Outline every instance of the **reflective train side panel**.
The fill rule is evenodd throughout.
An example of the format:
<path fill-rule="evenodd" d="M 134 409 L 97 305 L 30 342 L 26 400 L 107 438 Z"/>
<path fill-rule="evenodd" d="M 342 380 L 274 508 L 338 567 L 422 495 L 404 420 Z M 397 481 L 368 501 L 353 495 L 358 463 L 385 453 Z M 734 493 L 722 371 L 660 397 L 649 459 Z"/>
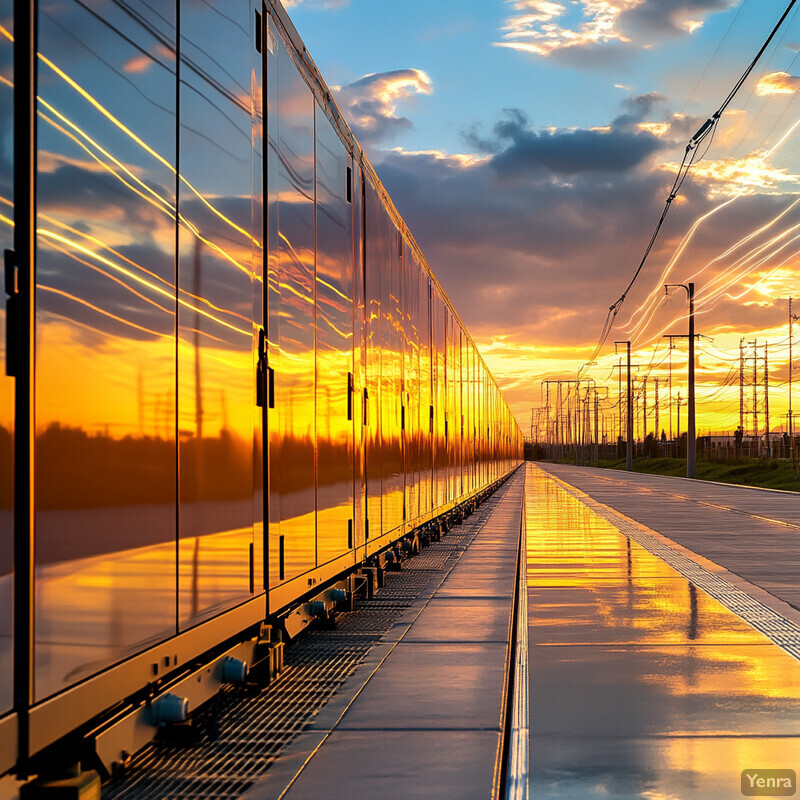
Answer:
<path fill-rule="evenodd" d="M 28 655 L 13 637 L 14 582 L 13 487 L 14 379 L 0 374 L 0 667 L 0 775 L 12 768 L 17 751 L 12 691 L 13 654 L 26 665 L 15 710 L 30 718 L 30 740 L 21 747 L 33 755 L 116 703 L 265 618 L 285 611 L 323 585 L 508 473 L 522 459 L 522 435 L 475 346 L 354 138 L 279 3 L 238 0 L 146 2 L 142 0 L 54 0 L 32 3 L 39 39 L 28 55 L 38 80 L 35 165 L 35 367 L 28 400 L 33 411 L 32 646 Z M 0 116 L 6 123 L 0 160 L 0 237 L 3 249 L 12 247 L 14 223 L 13 164 L 14 72 L 14 3 L 0 0 Z"/>

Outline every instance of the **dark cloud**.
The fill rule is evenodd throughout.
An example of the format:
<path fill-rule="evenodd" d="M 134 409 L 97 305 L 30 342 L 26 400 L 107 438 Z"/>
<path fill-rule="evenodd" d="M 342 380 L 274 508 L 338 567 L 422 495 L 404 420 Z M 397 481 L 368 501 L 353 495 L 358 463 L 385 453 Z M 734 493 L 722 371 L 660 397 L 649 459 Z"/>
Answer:
<path fill-rule="evenodd" d="M 612 127 L 616 129 L 626 130 L 635 125 L 646 120 L 655 106 L 665 102 L 666 98 L 658 92 L 651 92 L 646 94 L 632 96 L 622 101 L 622 105 L 624 113 L 613 120 Z"/>
<path fill-rule="evenodd" d="M 482 152 L 493 154 L 491 165 L 498 175 L 506 179 L 531 173 L 549 173 L 556 176 L 563 177 L 589 172 L 605 173 L 624 172 L 635 168 L 662 147 L 662 142 L 651 133 L 634 129 L 633 124 L 643 119 L 655 103 L 661 100 L 660 96 L 654 94 L 631 99 L 629 113 L 617 118 L 608 129 L 565 129 L 537 131 L 532 128 L 525 113 L 517 109 L 506 110 L 503 119 L 494 126 L 492 139 L 483 139 L 475 129 L 466 135 L 468 142 Z"/>
<path fill-rule="evenodd" d="M 632 49 L 629 44 L 614 41 L 598 43 L 591 42 L 579 45 L 557 48 L 550 53 L 549 58 L 555 63 L 561 66 L 574 67 L 579 69 L 602 70 L 613 70 L 629 65 L 633 54 Z"/>
<path fill-rule="evenodd" d="M 609 305 L 618 297 L 639 262 L 673 180 L 673 174 L 648 157 L 663 147 L 661 161 L 675 160 L 702 120 L 668 114 L 661 95 L 653 93 L 624 100 L 621 113 L 606 129 L 542 132 L 532 130 L 526 114 L 518 109 L 508 110 L 487 137 L 474 128 L 465 138 L 486 157 L 477 162 L 435 153 L 385 152 L 377 165 L 380 176 L 471 332 L 484 341 L 501 332 L 520 342 L 542 341 L 589 346 L 598 333 Z M 695 268 L 713 260 L 741 235 L 770 219 L 785 203 L 785 198 L 753 197 L 738 203 L 700 228 L 674 277 L 687 281 Z M 694 219 L 716 205 L 704 180 L 685 183 L 681 203 L 676 204 L 621 318 L 633 311 L 651 288 Z M 714 313 L 703 321 L 708 328 L 741 314 L 739 301 L 723 298 Z M 636 127 L 655 118 L 668 121 L 670 128 L 661 139 Z M 768 309 L 750 316 L 756 326 L 773 311 Z M 711 279 L 711 273 L 700 278 L 701 285 Z"/>
<path fill-rule="evenodd" d="M 556 182 L 546 175 L 531 176 L 530 181 L 502 181 L 489 161 L 466 169 L 455 161 L 428 155 L 390 153 L 379 166 L 380 175 L 471 331 L 478 333 L 546 330 L 551 341 L 573 337 L 576 313 L 583 319 L 586 310 L 618 292 L 623 266 L 619 250 L 644 239 L 643 224 L 658 214 L 659 195 L 666 189 L 664 175 L 648 173 L 619 173 L 608 176 L 590 172 L 578 175 L 568 183 Z"/>
<path fill-rule="evenodd" d="M 690 20 L 703 20 L 707 14 L 728 9 L 736 5 L 738 0 L 673 0 L 644 0 L 646 1 L 622 13 L 619 18 L 618 27 L 623 30 L 636 30 L 665 35 L 678 35 L 687 33 L 686 22 Z"/>

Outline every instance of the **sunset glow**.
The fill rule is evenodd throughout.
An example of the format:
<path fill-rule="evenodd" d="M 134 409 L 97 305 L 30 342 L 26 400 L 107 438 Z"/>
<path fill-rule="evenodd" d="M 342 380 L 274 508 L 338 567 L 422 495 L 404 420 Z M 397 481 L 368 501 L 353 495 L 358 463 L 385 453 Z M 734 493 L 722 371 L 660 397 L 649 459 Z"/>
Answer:
<path fill-rule="evenodd" d="M 440 35 L 445 18 L 451 25 L 448 65 L 415 43 L 393 58 L 368 48 L 334 70 L 349 104 L 367 72 L 371 83 L 399 56 L 409 69 L 425 69 L 427 97 L 397 98 L 390 109 L 393 119 L 405 114 L 403 126 L 381 127 L 381 109 L 374 104 L 364 129 L 385 132 L 369 142 L 378 169 L 455 302 L 527 433 L 545 380 L 576 379 L 607 388 L 600 407 L 610 439 L 618 435 L 619 369 L 612 341 L 632 339 L 639 435 L 656 431 L 656 381 L 658 385 L 658 429 L 677 431 L 678 398 L 686 399 L 686 340 L 662 337 L 687 334 L 686 294 L 665 298 L 664 283 L 695 283 L 698 341 L 697 432 L 732 432 L 740 422 L 740 393 L 746 427 L 765 432 L 768 394 L 769 429 L 777 435 L 787 429 L 789 404 L 789 297 L 800 296 L 800 113 L 796 45 L 800 23 L 792 17 L 699 149 L 653 250 L 593 365 L 589 365 L 607 311 L 634 273 L 689 140 L 724 99 L 784 9 L 778 2 L 656 4 L 650 0 L 582 0 L 578 3 L 508 0 L 496 4 L 492 16 L 446 2 L 423 33 L 408 28 L 403 44 Z M 359 5 L 353 1 L 333 9 L 302 1 L 294 11 L 323 66 L 335 60 L 324 34 L 351 23 Z M 469 104 L 455 99 L 450 87 L 457 71 L 471 88 Z M 471 64 L 479 51 L 482 73 L 494 77 L 491 91 Z M 752 391 L 755 346 L 758 390 Z M 471 22 L 457 29 L 454 18 Z M 795 359 L 800 339 L 792 340 Z"/>

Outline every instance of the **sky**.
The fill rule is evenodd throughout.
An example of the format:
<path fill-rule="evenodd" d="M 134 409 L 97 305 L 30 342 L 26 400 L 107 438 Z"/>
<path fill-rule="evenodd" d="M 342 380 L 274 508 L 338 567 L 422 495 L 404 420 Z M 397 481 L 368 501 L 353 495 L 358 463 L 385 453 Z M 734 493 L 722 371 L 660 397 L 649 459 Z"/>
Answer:
<path fill-rule="evenodd" d="M 786 0 L 408 0 L 403 4 L 364 0 L 289 0 L 289 12 L 308 49 L 506 395 L 526 435 L 530 430 L 532 409 L 542 403 L 542 380 L 582 378 L 610 388 L 604 405 L 609 437 L 615 437 L 618 373 L 613 341 L 632 340 L 641 434 L 655 427 L 656 378 L 661 430 L 677 425 L 678 394 L 686 398 L 686 340 L 675 340 L 672 352 L 663 334 L 686 334 L 686 293 L 679 289 L 667 297 L 663 285 L 695 282 L 698 340 L 698 432 L 732 431 L 740 421 L 740 343 L 744 340 L 744 430 L 764 432 L 768 396 L 770 431 L 787 426 L 789 345 L 788 297 L 799 294 L 796 266 L 800 257 L 800 102 L 800 19 L 795 8 L 695 156 L 651 254 L 616 315 L 603 347 L 596 350 L 610 306 L 624 294 L 661 214 L 689 140 L 723 102 L 784 11 Z"/>

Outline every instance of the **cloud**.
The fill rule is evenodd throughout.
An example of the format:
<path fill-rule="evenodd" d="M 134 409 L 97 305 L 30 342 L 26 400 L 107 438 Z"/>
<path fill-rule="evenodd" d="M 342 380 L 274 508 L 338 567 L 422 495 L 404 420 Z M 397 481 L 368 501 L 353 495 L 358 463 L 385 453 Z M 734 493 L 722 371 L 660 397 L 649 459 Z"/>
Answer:
<path fill-rule="evenodd" d="M 673 178 L 657 162 L 614 172 L 584 171 L 562 178 L 544 170 L 528 171 L 517 180 L 503 180 L 495 164 L 502 152 L 468 165 L 439 153 L 413 153 L 397 150 L 387 153 L 376 169 L 472 336 L 479 343 L 496 377 L 510 390 L 508 398 L 521 420 L 530 414 L 533 378 L 580 365 L 589 359 L 608 308 L 628 282 L 644 250 Z M 762 238 L 718 263 L 713 263 L 735 240 L 764 224 L 786 205 L 786 197 L 755 195 L 735 204 L 698 231 L 689 249 L 670 277 L 676 282 L 686 282 L 706 262 L 713 266 L 695 279 L 701 294 L 708 292 L 713 279 L 730 270 L 730 262 L 761 243 Z M 694 219 L 718 205 L 703 180 L 686 183 L 681 196 L 686 199 L 675 208 L 651 258 L 629 298 L 613 338 L 627 338 L 621 326 L 654 287 L 659 288 L 662 269 Z M 775 308 L 754 306 L 742 321 L 741 301 L 723 296 L 712 313 L 703 313 L 703 332 L 711 335 L 734 318 L 745 332 L 774 322 Z M 775 267 L 771 262 L 749 277 L 744 274 L 729 293 L 734 297 Z M 683 307 L 661 309 L 649 330 L 656 332 Z M 789 256 L 799 242 L 779 252 L 777 262 Z M 800 218 L 798 213 L 780 227 L 789 227 Z M 764 299 L 753 292 L 743 300 Z M 507 357 L 501 357 L 505 340 Z"/>
<path fill-rule="evenodd" d="M 337 101 L 343 109 L 359 140 L 366 145 L 386 143 L 399 133 L 413 127 L 410 120 L 397 114 L 397 103 L 416 95 L 430 95 L 433 91 L 432 81 L 425 72 L 415 69 L 401 69 L 382 73 L 369 74 L 350 84 L 340 87 L 334 87 Z"/>
<path fill-rule="evenodd" d="M 627 98 L 616 117 L 599 129 L 534 129 L 525 112 L 515 109 L 505 111 L 500 121 L 482 134 L 478 127 L 465 135 L 470 146 L 462 154 L 396 149 L 382 153 L 376 169 L 435 272 L 498 377 L 510 390 L 509 398 L 521 419 L 531 412 L 530 386 L 534 376 L 573 364 L 576 370 L 591 354 L 610 302 L 616 300 L 638 264 L 673 180 L 668 167 L 703 120 L 669 112 L 664 97 L 654 93 Z M 733 262 L 767 238 L 800 222 L 800 209 L 760 237 L 720 260 L 731 244 L 779 214 L 795 191 L 794 177 L 755 159 L 729 164 L 700 160 L 692 181 L 687 181 L 640 279 L 631 293 L 616 331 L 624 338 L 622 326 L 655 287 L 661 303 L 661 273 L 693 222 L 730 198 L 730 189 L 749 181 L 753 191 L 725 208 L 700 227 L 670 277 L 677 282 L 696 279 L 701 296 L 711 291 L 712 281 L 734 275 Z M 764 301 L 759 292 L 770 288 L 779 274 L 772 271 L 800 245 L 791 231 L 772 248 L 786 247 L 753 272 L 748 263 L 711 312 L 703 314 L 704 333 L 715 334 L 733 319 L 742 320 L 741 302 Z M 775 308 L 753 306 L 742 331 L 768 324 Z M 655 333 L 682 309 L 674 305 L 657 311 L 648 335 Z M 707 264 L 712 265 L 695 278 L 693 274 Z"/>
<path fill-rule="evenodd" d="M 623 114 L 615 118 L 611 127 L 627 130 L 642 123 L 645 119 L 657 105 L 665 102 L 666 98 L 658 92 L 650 92 L 650 93 L 639 95 L 633 95 L 622 101 Z"/>
<path fill-rule="evenodd" d="M 730 8 L 737 0 L 622 0 L 574 0 L 562 3 L 551 0 L 505 0 L 512 10 L 501 29 L 502 37 L 495 45 L 546 57 L 556 54 L 565 55 L 578 62 L 590 60 L 618 59 L 626 48 L 650 46 L 653 35 L 670 36 L 692 33 L 703 25 L 703 15 Z"/>
<path fill-rule="evenodd" d="M 800 176 L 783 167 L 772 167 L 763 153 L 753 153 L 741 158 L 730 157 L 719 159 L 703 160 L 694 165 L 692 173 L 694 180 L 705 182 L 709 197 L 723 197 L 758 194 L 763 195 L 784 195 L 788 192 L 796 192 L 800 181 Z M 677 164 L 672 164 L 667 167 L 673 171 L 677 170 Z"/>
<path fill-rule="evenodd" d="M 349 0 L 283 0 L 284 7 L 288 9 L 302 5 L 308 8 L 324 10 L 337 10 L 349 5 Z"/>
<path fill-rule="evenodd" d="M 605 0 L 581 0 L 584 21 L 576 29 L 560 25 L 556 20 L 569 15 L 567 6 L 548 0 L 506 0 L 511 6 L 512 12 L 502 29 L 503 37 L 496 45 L 548 57 L 554 50 L 618 41 L 626 42 L 630 40 L 616 29 L 616 21 L 622 10 L 621 5 L 626 5 L 625 0 L 610 3 Z"/>
<path fill-rule="evenodd" d="M 779 71 L 767 74 L 761 77 L 754 89 L 755 93 L 759 96 L 769 96 L 777 94 L 794 94 L 800 87 L 800 77 L 793 76 L 786 72 Z"/>
<path fill-rule="evenodd" d="M 624 172 L 635 168 L 663 146 L 658 137 L 648 130 L 641 130 L 638 125 L 653 105 L 661 99 L 656 95 L 645 95 L 627 101 L 626 113 L 618 117 L 608 126 L 592 129 L 557 129 L 533 130 L 524 112 L 518 109 L 507 109 L 502 120 L 494 126 L 492 138 L 482 139 L 475 129 L 467 134 L 467 141 L 482 152 L 492 154 L 491 165 L 499 177 L 506 179 L 523 178 L 531 173 L 549 174 L 563 178 L 586 172 L 605 173 Z"/>
<path fill-rule="evenodd" d="M 620 14 L 619 23 L 625 29 L 661 35 L 677 35 L 693 33 L 702 26 L 704 20 L 696 18 L 712 13 L 729 9 L 737 4 L 739 0 L 656 0 L 643 0 L 639 2 L 627 3 L 629 7 Z"/>

